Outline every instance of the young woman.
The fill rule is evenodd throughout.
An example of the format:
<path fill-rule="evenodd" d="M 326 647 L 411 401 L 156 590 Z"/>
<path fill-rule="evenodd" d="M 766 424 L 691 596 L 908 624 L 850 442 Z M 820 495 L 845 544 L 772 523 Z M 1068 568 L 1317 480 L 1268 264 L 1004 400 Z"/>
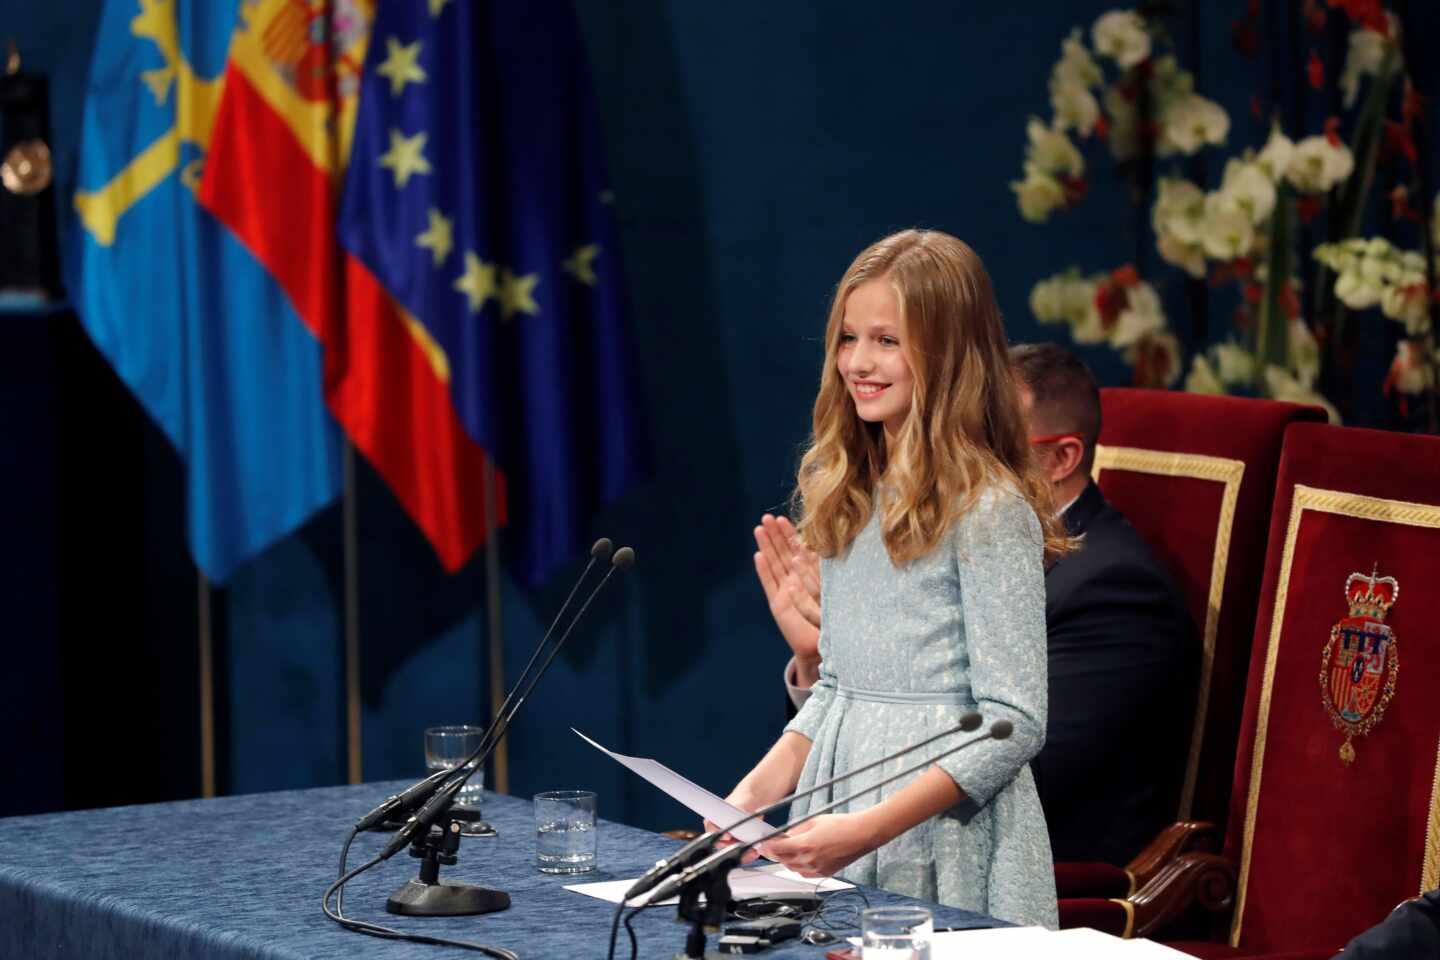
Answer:
<path fill-rule="evenodd" d="M 1032 463 L 997 304 L 983 265 L 968 245 L 941 232 L 908 230 L 885 238 L 859 254 L 839 283 L 830 312 L 820 390 L 814 407 L 812 443 L 799 468 L 796 496 L 800 536 L 822 557 L 821 675 L 809 700 L 774 747 L 731 793 L 730 801 L 750 810 L 952 727 L 971 709 L 1015 725 L 1009 739 L 979 744 L 766 843 L 761 852 L 808 876 L 830 875 L 1027 924 L 1056 925 L 1056 900 L 1046 825 L 1027 763 L 1043 745 L 1047 697 L 1043 561 L 1069 545 L 1050 508 L 1048 485 Z M 796 817 L 961 742 L 951 738 L 795 804 Z"/>

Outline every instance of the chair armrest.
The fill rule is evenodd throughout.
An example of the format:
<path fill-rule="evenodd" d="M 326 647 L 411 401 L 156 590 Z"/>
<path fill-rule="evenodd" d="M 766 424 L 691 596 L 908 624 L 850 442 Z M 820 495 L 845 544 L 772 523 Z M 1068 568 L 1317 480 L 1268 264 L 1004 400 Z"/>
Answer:
<path fill-rule="evenodd" d="M 1225 857 L 1207 853 L 1185 853 L 1162 866 L 1146 884 L 1125 900 L 1134 913 L 1133 936 L 1150 938 L 1196 906 L 1220 921 L 1233 907 L 1237 885 L 1235 865 Z"/>
<path fill-rule="evenodd" d="M 1213 823 L 1201 821 L 1176 822 L 1161 831 L 1152 842 L 1124 867 L 1098 862 L 1062 862 L 1054 865 L 1058 899 L 1124 898 L 1141 888 L 1166 864 L 1181 854 L 1189 852 L 1214 852 L 1219 846 L 1219 832 Z"/>
<path fill-rule="evenodd" d="M 1195 852 L 1214 853 L 1219 849 L 1220 835 L 1215 824 L 1207 821 L 1182 821 L 1174 823 L 1162 830 L 1150 844 L 1129 862 L 1125 869 L 1134 879 L 1135 885 L 1133 892 L 1147 885 L 1164 866 L 1182 854 Z"/>

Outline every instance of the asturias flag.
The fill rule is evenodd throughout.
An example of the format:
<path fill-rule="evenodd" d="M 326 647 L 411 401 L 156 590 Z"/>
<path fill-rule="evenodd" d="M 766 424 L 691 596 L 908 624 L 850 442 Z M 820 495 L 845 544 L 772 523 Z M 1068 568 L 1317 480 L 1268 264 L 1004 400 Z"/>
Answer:
<path fill-rule="evenodd" d="M 500 468 L 520 580 L 535 584 L 580 550 L 591 514 L 640 478 L 644 462 L 637 370 L 623 307 L 621 266 L 597 120 L 575 18 L 568 1 L 396 0 L 384 3 L 259 0 L 235 45 L 202 196 L 275 273 L 326 347 L 326 389 L 331 408 L 425 532 L 448 568 L 459 567 L 484 537 L 479 472 L 488 458 Z"/>
<path fill-rule="evenodd" d="M 195 562 L 214 581 L 224 581 L 240 562 L 292 531 L 339 492 L 341 439 L 322 397 L 322 350 L 263 266 L 195 198 L 225 82 L 224 65 L 239 3 L 115 0 L 104 6 L 86 94 L 74 206 L 77 217 L 66 260 L 74 303 L 90 336 L 176 447 L 187 471 L 189 541 Z"/>

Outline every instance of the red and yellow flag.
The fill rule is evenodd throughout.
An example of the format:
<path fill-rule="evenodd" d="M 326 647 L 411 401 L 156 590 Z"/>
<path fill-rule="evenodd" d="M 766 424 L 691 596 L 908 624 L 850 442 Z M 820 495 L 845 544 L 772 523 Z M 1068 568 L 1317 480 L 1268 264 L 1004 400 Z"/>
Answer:
<path fill-rule="evenodd" d="M 452 403 L 446 355 L 426 332 L 385 290 L 366 266 L 340 247 L 336 231 L 337 205 L 354 129 L 363 64 L 375 14 L 375 0 L 262 0 L 247 6 L 231 46 L 223 96 L 214 122 L 200 195 L 201 202 L 239 238 L 277 279 L 307 327 L 324 344 L 326 403 L 356 446 L 373 464 L 432 543 L 446 569 L 458 569 L 485 537 L 482 477 L 487 455 L 463 427 Z M 499 502 L 500 520 L 505 513 L 502 477 Z"/>

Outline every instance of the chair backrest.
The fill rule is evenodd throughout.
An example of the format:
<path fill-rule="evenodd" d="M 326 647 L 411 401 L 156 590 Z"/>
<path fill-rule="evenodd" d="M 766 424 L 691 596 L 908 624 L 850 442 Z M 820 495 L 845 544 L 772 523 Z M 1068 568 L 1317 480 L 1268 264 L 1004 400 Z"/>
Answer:
<path fill-rule="evenodd" d="M 1305 424 L 1287 430 L 1277 484 L 1234 784 L 1227 849 L 1239 867 L 1231 943 L 1261 952 L 1309 949 L 1339 950 L 1351 937 L 1383 919 L 1398 902 L 1440 883 L 1440 591 L 1440 438 Z"/>
<path fill-rule="evenodd" d="M 1291 423 L 1325 420 L 1321 409 L 1274 401 L 1125 388 L 1102 389 L 1102 429 L 1093 473 L 1106 498 L 1125 515 L 1166 564 L 1182 590 L 1203 642 L 1200 680 L 1177 818 L 1214 820 L 1223 829 L 1227 811 L 1274 484 L 1284 431 Z"/>

